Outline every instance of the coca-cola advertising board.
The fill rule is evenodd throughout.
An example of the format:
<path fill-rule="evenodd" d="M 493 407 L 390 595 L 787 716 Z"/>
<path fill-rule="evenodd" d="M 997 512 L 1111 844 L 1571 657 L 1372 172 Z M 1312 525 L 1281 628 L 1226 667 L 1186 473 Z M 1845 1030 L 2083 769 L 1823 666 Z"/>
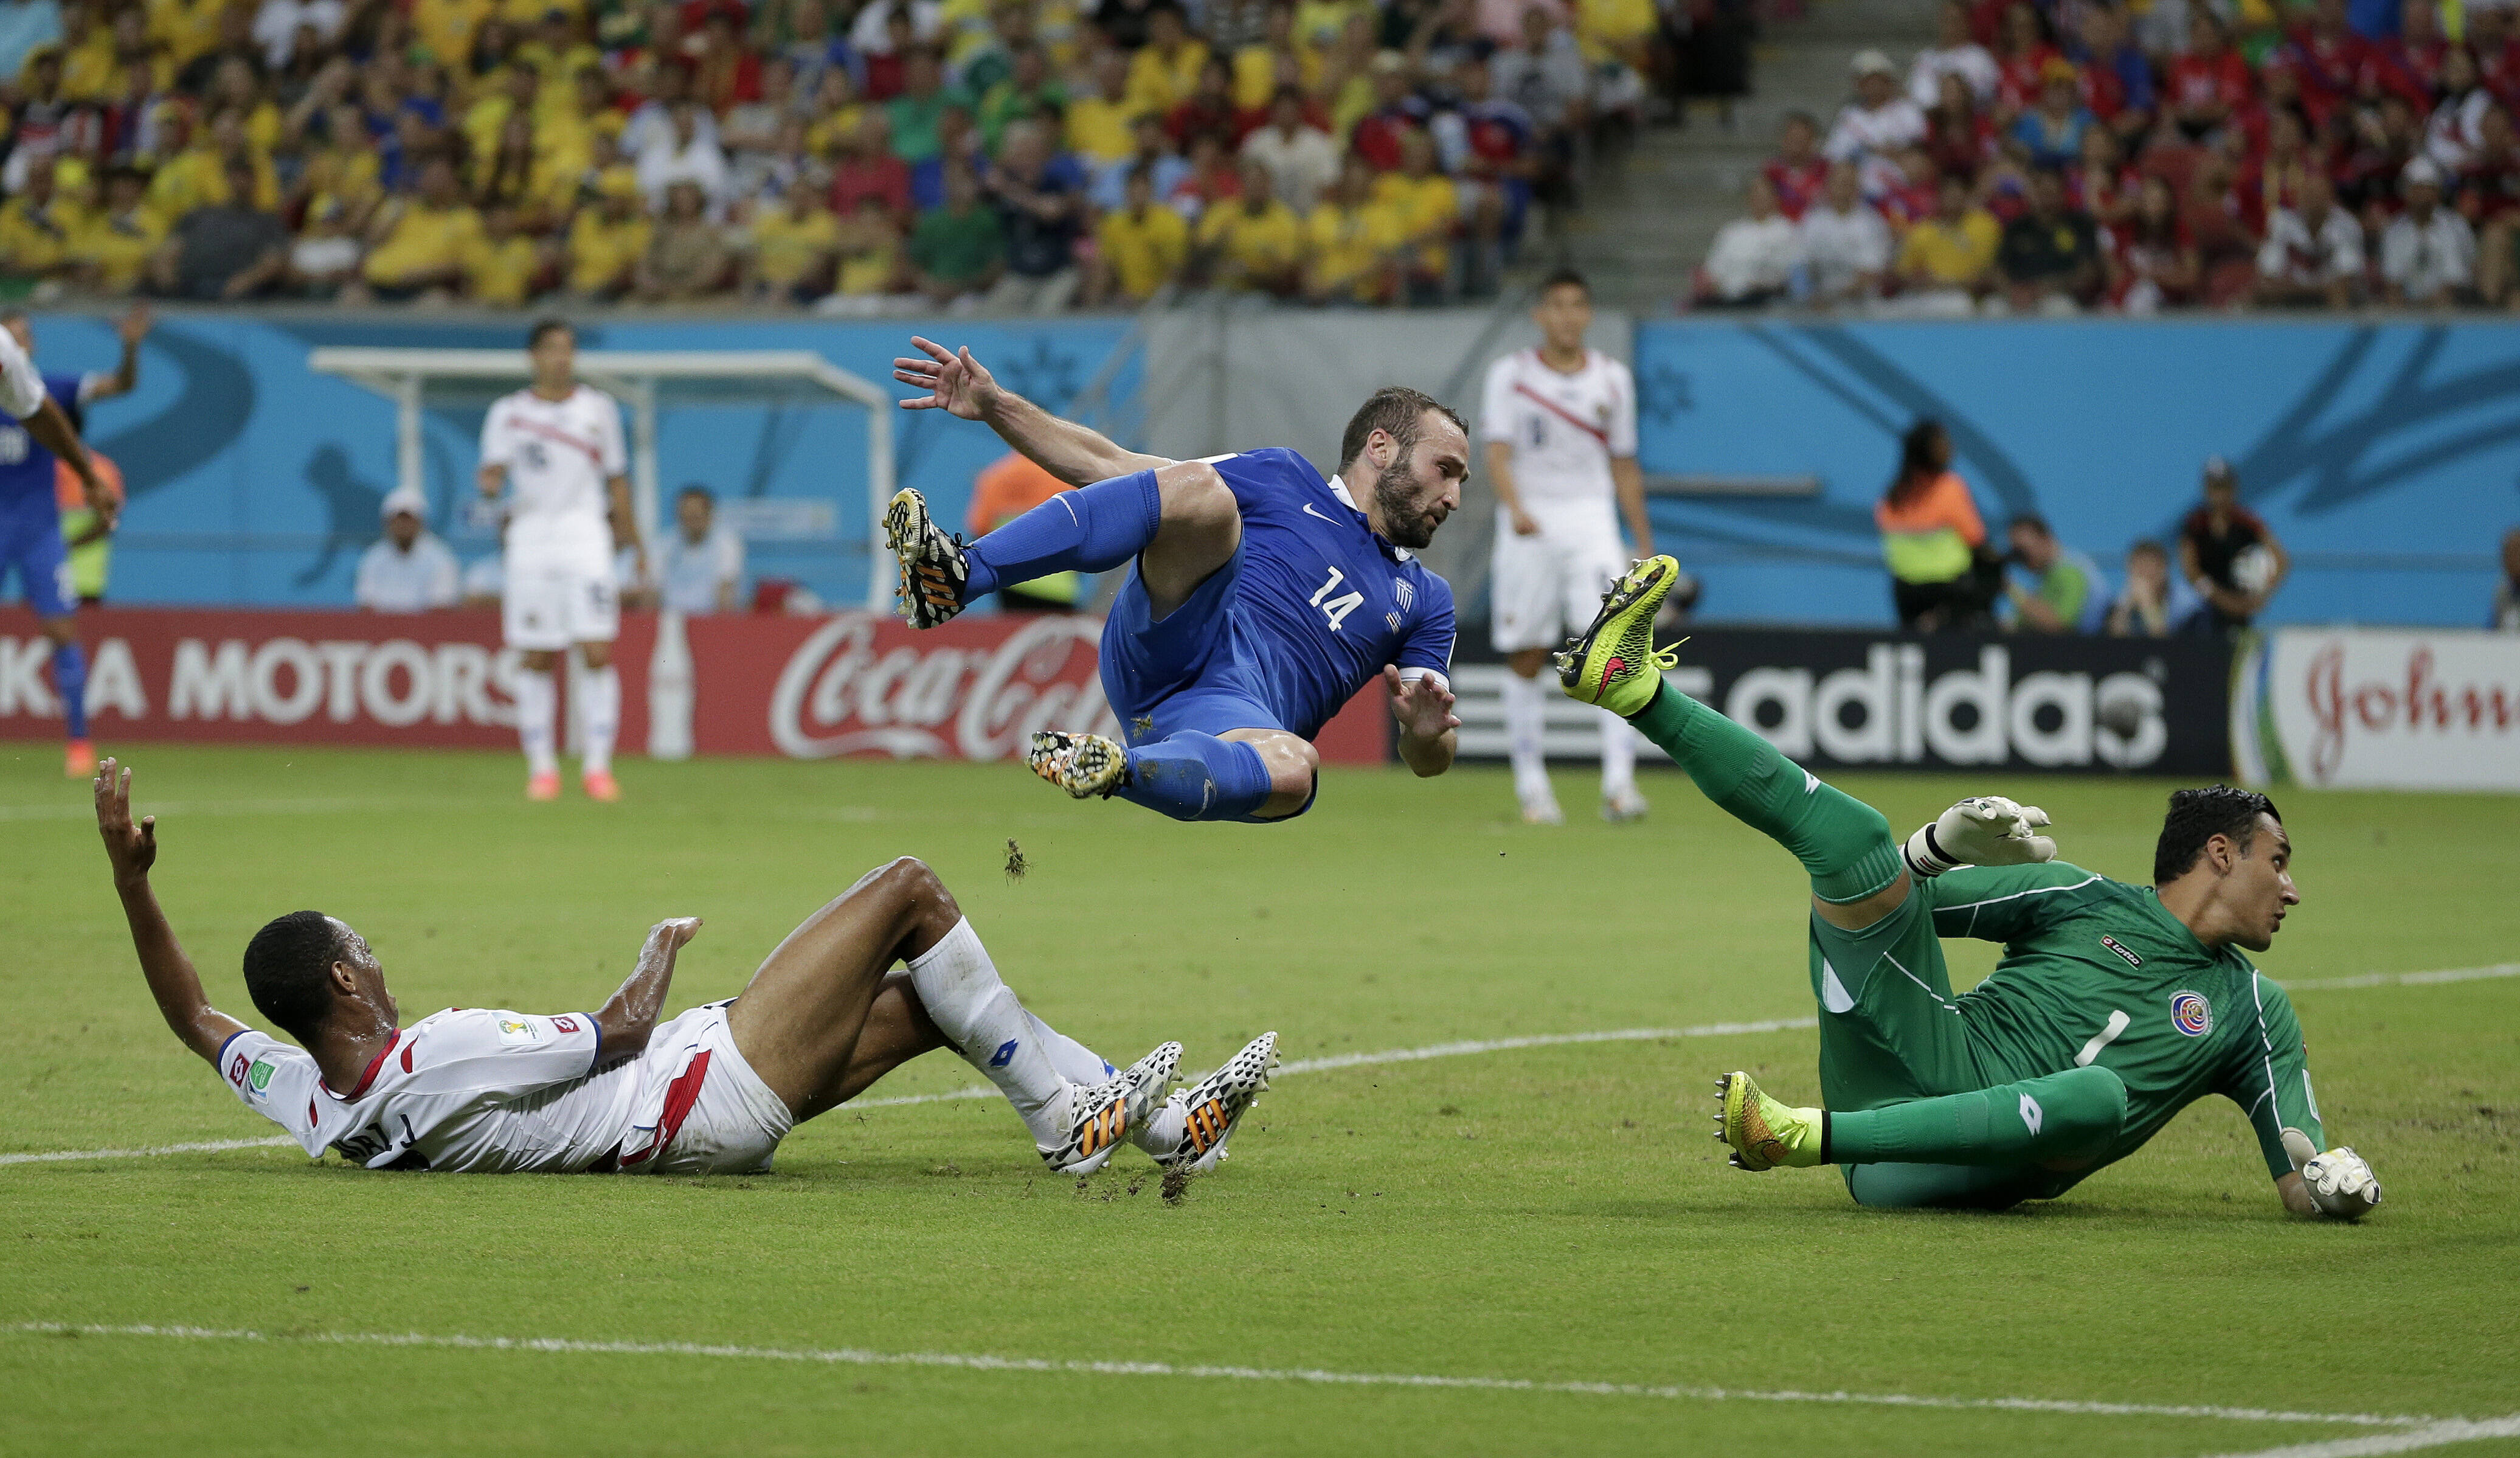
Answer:
<path fill-rule="evenodd" d="M 613 657 L 622 674 L 621 747 L 671 757 L 694 752 L 815 758 L 858 754 L 997 760 L 1020 755 L 1036 729 L 1117 730 L 1097 677 L 1101 619 L 1084 616 L 969 616 L 922 632 L 892 617 L 849 612 L 829 616 L 624 615 Z M 86 698 L 94 736 L 102 741 L 224 742 L 514 749 L 516 653 L 501 648 L 495 612 L 450 612 L 408 616 L 330 612 L 107 609 L 82 612 L 77 624 L 91 661 Z M 62 721 L 48 667 L 51 649 L 31 615 L 19 608 L 0 614 L 0 739 L 58 737 Z M 1377 763 L 1386 757 L 1388 713 L 1371 685 L 1318 738 L 1326 760 Z"/>
<path fill-rule="evenodd" d="M 2520 636 L 2480 631 L 2284 628 L 2255 640 L 2240 659 L 2232 703 L 2231 739 L 2242 776 L 2253 784 L 2296 783 L 2323 787 L 2444 790 L 2520 791 Z"/>

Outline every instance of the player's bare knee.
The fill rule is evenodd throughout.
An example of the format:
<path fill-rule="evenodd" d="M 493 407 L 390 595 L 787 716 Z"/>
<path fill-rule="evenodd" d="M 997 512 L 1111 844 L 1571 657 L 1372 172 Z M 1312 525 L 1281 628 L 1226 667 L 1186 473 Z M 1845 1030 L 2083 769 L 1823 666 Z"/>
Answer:
<path fill-rule="evenodd" d="M 587 642 L 579 645 L 579 652 L 585 667 L 593 672 L 608 666 L 611 661 L 611 644 L 605 642 Z"/>
<path fill-rule="evenodd" d="M 941 935 L 962 918 L 958 904 L 940 877 L 928 864 L 914 856 L 901 856 L 881 867 L 870 878 L 886 897 L 895 902 L 911 924 Z"/>
<path fill-rule="evenodd" d="M 1231 489 L 1213 465 L 1192 460 L 1164 468 L 1156 473 L 1160 512 L 1160 531 L 1205 535 L 1235 532 L 1239 524 L 1239 511 Z"/>

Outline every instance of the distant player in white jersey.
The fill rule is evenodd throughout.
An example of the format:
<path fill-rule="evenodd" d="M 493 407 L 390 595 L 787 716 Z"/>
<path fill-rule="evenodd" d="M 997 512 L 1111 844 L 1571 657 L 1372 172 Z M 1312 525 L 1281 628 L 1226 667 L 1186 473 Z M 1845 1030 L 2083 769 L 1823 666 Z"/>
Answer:
<path fill-rule="evenodd" d="M 256 1008 L 296 1042 L 283 1042 L 214 1010 L 158 903 L 149 877 L 158 853 L 153 817 L 131 820 L 128 770 L 106 758 L 94 786 L 99 826 L 146 980 L 172 1031 L 215 1070 L 245 1106 L 275 1122 L 313 1159 L 329 1149 L 367 1168 L 497 1172 L 703 1174 L 762 1169 L 791 1126 L 847 1102 L 894 1068 L 934 1048 L 951 1047 L 1008 1097 L 1054 1172 L 1078 1175 L 1102 1168 L 1121 1142 L 1137 1144 L 1168 1171 L 1202 1172 L 1226 1158 L 1226 1142 L 1276 1066 L 1276 1033 L 1264 1033 L 1196 1086 L 1167 1094 L 1183 1049 L 1168 1041 L 1123 1071 L 1033 1017 L 1008 988 L 951 895 L 926 865 L 905 856 L 872 872 L 787 935 L 737 997 L 661 1018 L 678 952 L 700 928 L 698 918 L 672 918 L 652 928 L 629 979 L 594 1011 L 537 1015 L 491 1009 L 447 1009 L 403 1027 L 376 954 L 346 924 L 310 910 L 268 922 L 245 949 L 244 980 Z"/>
<path fill-rule="evenodd" d="M 1503 701 L 1517 795 L 1525 823 L 1558 824 L 1563 818 L 1546 772 L 1543 751 L 1544 708 L 1554 688 L 1538 682 L 1550 651 L 1590 622 L 1603 594 L 1632 560 L 1621 545 L 1617 516 L 1624 513 L 1636 558 L 1654 555 L 1638 455 L 1635 386 L 1627 365 L 1584 343 L 1594 314 L 1589 288 L 1582 275 L 1563 269 L 1546 280 L 1532 317 L 1544 334 L 1543 346 L 1499 358 L 1487 371 L 1480 426 L 1489 475 L 1499 501 L 1491 584 L 1493 643 L 1509 661 Z M 1602 816 L 1614 822 L 1639 818 L 1648 806 L 1635 785 L 1635 733 L 1624 720 L 1602 712 Z"/>
<path fill-rule="evenodd" d="M 620 712 L 620 681 L 610 659 L 620 612 L 613 561 L 617 543 L 627 546 L 645 573 L 645 550 L 633 512 L 619 406 L 610 396 L 575 380 L 575 333 L 563 320 L 536 322 L 528 339 L 534 384 L 493 403 L 483 422 L 478 483 L 483 496 L 494 500 L 511 489 L 505 532 L 503 633 L 506 644 L 523 652 L 516 691 L 520 742 L 529 764 L 528 798 L 549 801 L 560 795 L 556 717 L 560 657 L 574 645 L 586 670 L 578 687 L 583 737 L 582 784 L 590 798 L 612 801 L 620 794 L 610 764 Z"/>

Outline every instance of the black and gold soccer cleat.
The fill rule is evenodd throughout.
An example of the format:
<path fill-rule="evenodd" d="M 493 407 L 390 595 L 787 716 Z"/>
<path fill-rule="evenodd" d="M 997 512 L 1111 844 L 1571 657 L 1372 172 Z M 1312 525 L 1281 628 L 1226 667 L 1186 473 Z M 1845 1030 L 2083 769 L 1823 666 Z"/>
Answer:
<path fill-rule="evenodd" d="M 1066 731 L 1041 731 L 1034 734 L 1026 758 L 1028 767 L 1040 778 L 1065 791 L 1074 798 L 1107 797 L 1128 781 L 1126 747 L 1103 736 Z"/>
<path fill-rule="evenodd" d="M 1172 1093 L 1170 1103 L 1180 1109 L 1186 1118 L 1182 1134 L 1170 1149 L 1149 1149 L 1159 1166 L 1203 1174 L 1228 1157 L 1227 1142 L 1239 1121 L 1269 1085 L 1269 1076 L 1278 1065 L 1275 1031 L 1261 1034 L 1209 1076 L 1192 1088 Z"/>
<path fill-rule="evenodd" d="M 932 523 L 921 492 L 906 487 L 896 493 L 886 509 L 883 522 L 887 545 L 899 561 L 900 580 L 896 595 L 899 611 L 916 628 L 929 628 L 951 619 L 963 610 L 962 594 L 968 581 L 968 567 L 960 536 L 949 536 Z"/>

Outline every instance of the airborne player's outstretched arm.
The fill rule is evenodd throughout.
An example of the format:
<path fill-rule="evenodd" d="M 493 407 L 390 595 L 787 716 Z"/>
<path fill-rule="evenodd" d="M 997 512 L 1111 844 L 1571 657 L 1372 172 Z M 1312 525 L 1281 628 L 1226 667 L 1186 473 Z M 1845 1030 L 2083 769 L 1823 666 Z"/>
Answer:
<path fill-rule="evenodd" d="M 956 417 L 985 423 L 1009 444 L 1066 484 L 1079 487 L 1140 471 L 1160 469 L 1177 463 L 1167 458 L 1129 451 L 1091 429 L 1059 418 L 997 383 L 967 346 L 953 352 L 928 340 L 914 336 L 912 342 L 926 358 L 895 357 L 894 378 L 901 383 L 931 393 L 900 401 L 904 410 L 945 409 Z"/>
<path fill-rule="evenodd" d="M 153 815 L 134 824 L 129 813 L 130 771 L 110 757 L 103 762 L 94 785 L 99 827 L 144 975 L 167 1025 L 188 1048 L 215 1066 L 221 1045 L 247 1025 L 207 1005 L 197 972 L 177 940 L 155 896 L 148 877 L 157 853 Z"/>

